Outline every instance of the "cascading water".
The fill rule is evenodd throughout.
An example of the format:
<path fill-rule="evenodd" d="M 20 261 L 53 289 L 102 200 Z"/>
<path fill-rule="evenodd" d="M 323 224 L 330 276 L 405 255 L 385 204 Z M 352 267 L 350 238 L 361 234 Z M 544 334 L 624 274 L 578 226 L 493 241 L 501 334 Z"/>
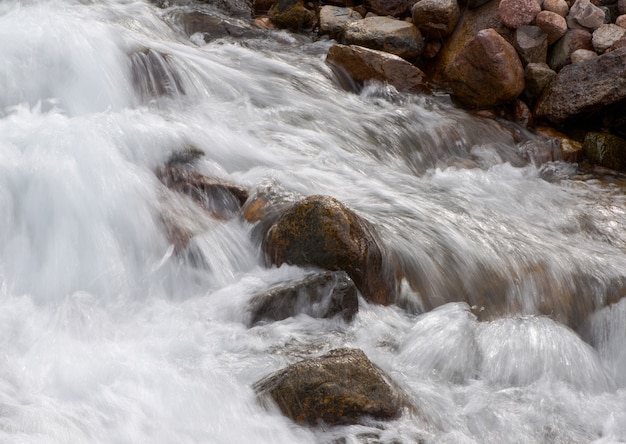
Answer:
<path fill-rule="evenodd" d="M 446 97 L 410 96 L 373 84 L 357 94 L 343 90 L 323 59 L 332 41 L 311 42 L 280 31 L 255 32 L 244 38 L 185 37 L 176 19 L 189 5 L 160 9 L 151 3 L 109 0 L 79 1 L 4 1 L 0 5 L 0 414 L 0 441 L 10 443 L 151 443 L 486 442 L 621 442 L 626 440 L 626 302 L 617 302 L 626 273 L 626 217 L 623 187 L 578 175 L 575 167 L 557 162 L 541 168 L 523 162 L 519 140 L 528 137 L 455 109 Z M 370 220 L 402 263 L 407 278 L 403 286 L 404 308 L 370 305 L 362 300 L 354 321 L 314 319 L 304 315 L 247 328 L 246 304 L 254 295 L 273 284 L 302 277 L 311 271 L 291 266 L 265 268 L 251 225 L 240 218 L 223 221 L 188 211 L 154 176 L 171 155 L 191 146 L 206 153 L 195 165 L 200 172 L 254 189 L 270 184 L 295 195 L 328 194 Z M 360 348 L 404 389 L 421 412 L 388 422 L 326 429 L 299 426 L 258 404 L 251 386 L 265 375 L 303 358 L 344 346 Z M 164 214 L 196 229 L 193 245 L 202 264 L 179 257 L 168 243 L 162 222 Z M 465 304 L 486 305 L 501 293 L 500 315 L 480 321 L 481 313 Z M 536 314 L 553 312 L 556 320 Z"/>

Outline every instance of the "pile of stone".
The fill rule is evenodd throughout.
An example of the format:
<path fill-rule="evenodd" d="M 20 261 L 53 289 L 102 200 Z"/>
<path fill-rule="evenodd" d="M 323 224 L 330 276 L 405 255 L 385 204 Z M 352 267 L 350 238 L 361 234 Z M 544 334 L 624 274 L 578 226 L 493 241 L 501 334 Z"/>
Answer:
<path fill-rule="evenodd" d="M 621 117 L 626 95 L 626 0 L 364 0 L 358 4 L 351 0 L 331 0 L 331 4 L 318 5 L 297 0 L 279 0 L 268 8 L 268 18 L 278 27 L 318 33 L 336 40 L 337 44 L 330 49 L 327 60 L 334 69 L 351 77 L 358 88 L 370 80 L 388 83 L 403 91 L 426 93 L 434 89 L 448 91 L 459 104 L 469 109 L 495 110 L 534 128 L 536 124 L 551 125 L 579 140 L 580 144 L 562 137 L 569 146 L 582 147 L 584 139 L 587 158 L 609 168 L 621 168 L 620 164 L 604 162 L 598 152 L 597 142 L 604 146 L 608 143 L 599 134 L 613 134 L 611 146 L 622 146 L 621 137 L 626 137 L 626 120 Z M 586 131 L 594 131 L 594 138 L 585 138 Z M 609 156 L 619 158 L 626 156 L 618 153 Z"/>

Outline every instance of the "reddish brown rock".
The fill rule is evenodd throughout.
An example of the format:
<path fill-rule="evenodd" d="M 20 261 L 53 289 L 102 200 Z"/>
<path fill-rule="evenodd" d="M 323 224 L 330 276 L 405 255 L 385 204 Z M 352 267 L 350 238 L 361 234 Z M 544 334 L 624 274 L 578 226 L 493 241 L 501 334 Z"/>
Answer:
<path fill-rule="evenodd" d="M 365 82 L 376 81 L 393 85 L 397 90 L 413 92 L 430 92 L 425 74 L 418 68 L 405 60 L 395 55 L 354 45 L 347 46 L 338 44 L 331 47 L 327 56 L 327 62 L 335 69 L 339 68 L 338 76 L 345 73 L 361 88 Z"/>
<path fill-rule="evenodd" d="M 511 28 L 516 29 L 522 26 L 530 24 L 541 10 L 540 6 L 536 0 L 501 0 L 498 8 L 501 19 L 505 25 Z"/>
<path fill-rule="evenodd" d="M 468 107 L 479 108 L 487 108 L 513 100 L 525 89 L 524 70 L 515 49 L 493 29 L 487 29 L 477 33 L 474 39 L 470 41 L 450 64 L 445 72 L 445 77 L 456 98 Z"/>
<path fill-rule="evenodd" d="M 424 39 L 417 27 L 410 23 L 388 17 L 371 17 L 348 23 L 344 26 L 343 35 L 340 42 L 347 45 L 357 45 L 390 53 L 406 59 L 410 59 L 416 57 L 421 54 L 424 48 Z"/>
<path fill-rule="evenodd" d="M 424 36 L 432 38 L 441 38 L 449 36 L 455 28 L 458 22 L 460 15 L 460 10 L 456 0 L 419 0 L 414 5 L 411 10 L 413 22 L 420 30 Z"/>
<path fill-rule="evenodd" d="M 298 423 L 317 425 L 357 424 L 368 417 L 381 420 L 398 418 L 404 408 L 414 409 L 388 376 L 372 363 L 362 351 L 357 349 L 336 349 L 318 358 L 306 359 L 268 376 L 255 384 L 254 388 L 263 404 L 276 404 L 284 415 Z"/>
<path fill-rule="evenodd" d="M 565 18 L 554 12 L 548 11 L 541 11 L 536 18 L 536 24 L 547 36 L 549 46 L 564 36 L 567 31 L 567 24 Z"/>
<path fill-rule="evenodd" d="M 292 205 L 283 212 L 269 229 L 262 245 L 262 249 L 269 263 L 279 265 L 284 263 L 302 266 L 314 266 L 330 270 L 344 270 L 350 276 L 365 299 L 371 302 L 387 305 L 395 302 L 399 286 L 397 266 L 394 259 L 387 253 L 381 240 L 369 223 L 335 199 L 328 196 L 310 196 Z"/>
<path fill-rule="evenodd" d="M 535 110 L 536 116 L 546 118 L 555 123 L 560 123 L 572 117 L 597 111 L 608 105 L 614 104 L 626 99 L 626 48 L 620 48 L 583 63 L 564 67 L 558 74 L 539 101 Z"/>
<path fill-rule="evenodd" d="M 559 150 L 559 158 L 564 161 L 569 162 L 581 162 L 583 151 L 582 153 L 583 144 L 570 138 L 562 132 L 560 132 L 553 128 L 544 126 L 536 127 L 536 132 L 547 139 L 555 142 Z"/>
<path fill-rule="evenodd" d="M 442 48 L 438 55 L 429 66 L 426 73 L 436 82 L 445 82 L 444 71 L 452 61 L 475 36 L 481 30 L 493 28 L 510 43 L 513 44 L 514 38 L 514 31 L 504 25 L 498 12 L 498 0 L 493 0 L 475 9 L 468 10 L 463 13 L 456 28 L 450 37 L 446 39 Z"/>

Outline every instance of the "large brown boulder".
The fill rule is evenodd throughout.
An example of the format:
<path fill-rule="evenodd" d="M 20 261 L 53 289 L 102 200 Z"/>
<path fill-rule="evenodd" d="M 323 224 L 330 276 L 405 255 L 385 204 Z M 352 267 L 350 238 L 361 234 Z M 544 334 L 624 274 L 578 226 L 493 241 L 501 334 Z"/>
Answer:
<path fill-rule="evenodd" d="M 387 305 L 395 302 L 399 284 L 394 260 L 386 253 L 381 240 L 371 225 L 364 219 L 332 197 L 315 195 L 297 202 L 285 210 L 269 229 L 262 244 L 262 249 L 267 259 L 271 264 L 280 265 L 284 263 L 302 266 L 314 266 L 330 270 L 344 270 L 350 276 L 365 299 L 371 302 Z"/>
<path fill-rule="evenodd" d="M 373 364 L 360 349 L 336 349 L 320 357 L 304 360 L 268 376 L 255 384 L 254 388 L 264 405 L 275 403 L 284 415 L 299 423 L 314 425 L 340 425 L 357 424 L 367 417 L 381 420 L 398 418 L 405 407 L 411 408 L 405 396 L 394 386 L 389 377 Z"/>
<path fill-rule="evenodd" d="M 332 46 L 329 51 L 326 60 L 336 72 L 340 79 L 343 74 L 347 74 L 359 89 L 367 81 L 376 81 L 390 84 L 400 91 L 419 92 L 430 92 L 425 74 L 418 67 L 395 55 L 354 45 L 349 46 L 337 44 Z"/>
<path fill-rule="evenodd" d="M 253 326 L 262 322 L 277 321 L 301 314 L 306 314 L 315 318 L 331 318 L 335 316 L 339 316 L 346 321 L 350 321 L 358 311 L 358 300 L 356 286 L 346 273 L 342 271 L 317 273 L 300 280 L 277 286 L 254 296 L 247 305 L 250 316 L 249 326 Z"/>
<path fill-rule="evenodd" d="M 474 108 L 487 108 L 513 100 L 524 90 L 525 82 L 522 64 L 513 46 L 509 43 L 493 29 L 486 29 L 478 32 L 475 36 L 452 61 L 444 73 L 447 81 L 457 99 L 465 105 Z"/>
<path fill-rule="evenodd" d="M 341 43 L 349 45 L 357 45 L 390 53 L 406 59 L 411 59 L 416 57 L 421 54 L 424 48 L 424 39 L 417 27 L 408 22 L 388 17 L 381 17 L 377 16 L 351 22 L 345 25 Z"/>
<path fill-rule="evenodd" d="M 445 41 L 442 48 L 427 70 L 427 74 L 436 82 L 444 82 L 443 74 L 446 68 L 452 61 L 475 36 L 479 31 L 490 28 L 494 29 L 510 43 L 513 43 L 514 31 L 503 24 L 498 11 L 499 0 L 492 0 L 474 9 L 464 10 L 454 31 Z"/>
<path fill-rule="evenodd" d="M 555 123 L 560 123 L 570 118 L 583 114 L 592 113 L 600 110 L 604 107 L 623 101 L 626 97 L 626 48 L 621 48 L 582 63 L 566 65 L 559 73 L 538 101 L 535 112 L 538 117 L 547 119 Z"/>

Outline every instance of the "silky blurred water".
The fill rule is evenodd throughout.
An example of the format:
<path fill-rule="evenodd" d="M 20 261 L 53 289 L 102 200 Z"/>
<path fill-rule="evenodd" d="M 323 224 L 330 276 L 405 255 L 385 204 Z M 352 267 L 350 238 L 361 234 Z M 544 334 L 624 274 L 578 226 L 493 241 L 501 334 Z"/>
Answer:
<path fill-rule="evenodd" d="M 520 145 L 533 135 L 457 110 L 446 96 L 408 96 L 381 85 L 370 85 L 358 94 L 343 90 L 324 60 L 332 41 L 313 41 L 281 31 L 256 31 L 255 38 L 186 37 L 174 17 L 186 11 L 127 1 L 4 1 L 0 5 L 0 426 L 1 443 L 259 443 L 380 442 L 519 443 L 622 442 L 626 440 L 625 303 L 617 303 L 570 323 L 558 313 L 592 300 L 600 307 L 618 291 L 626 271 L 625 209 L 623 187 L 576 174 L 576 168 L 559 162 L 541 167 L 525 162 Z M 242 219 L 214 220 L 163 188 L 153 172 L 173 154 L 191 145 L 206 154 L 195 166 L 202 173 L 254 189 L 270 185 L 294 195 L 328 194 L 335 197 L 372 222 L 405 269 L 402 308 L 368 305 L 363 299 L 354 322 L 313 319 L 303 315 L 247 329 L 249 298 L 275 284 L 301 278 L 314 270 L 289 266 L 265 268 L 251 225 Z M 262 377 L 300 359 L 343 346 L 360 348 L 404 389 L 421 413 L 389 422 L 325 429 L 300 427 L 257 403 L 251 385 Z M 173 253 L 160 221 L 167 214 L 194 228 L 193 248 L 202 258 L 201 265 Z M 481 317 L 485 296 L 497 292 L 505 301 L 501 316 Z M 544 181 L 546 167 L 561 179 Z M 538 315 L 553 306 L 554 318 Z"/>

